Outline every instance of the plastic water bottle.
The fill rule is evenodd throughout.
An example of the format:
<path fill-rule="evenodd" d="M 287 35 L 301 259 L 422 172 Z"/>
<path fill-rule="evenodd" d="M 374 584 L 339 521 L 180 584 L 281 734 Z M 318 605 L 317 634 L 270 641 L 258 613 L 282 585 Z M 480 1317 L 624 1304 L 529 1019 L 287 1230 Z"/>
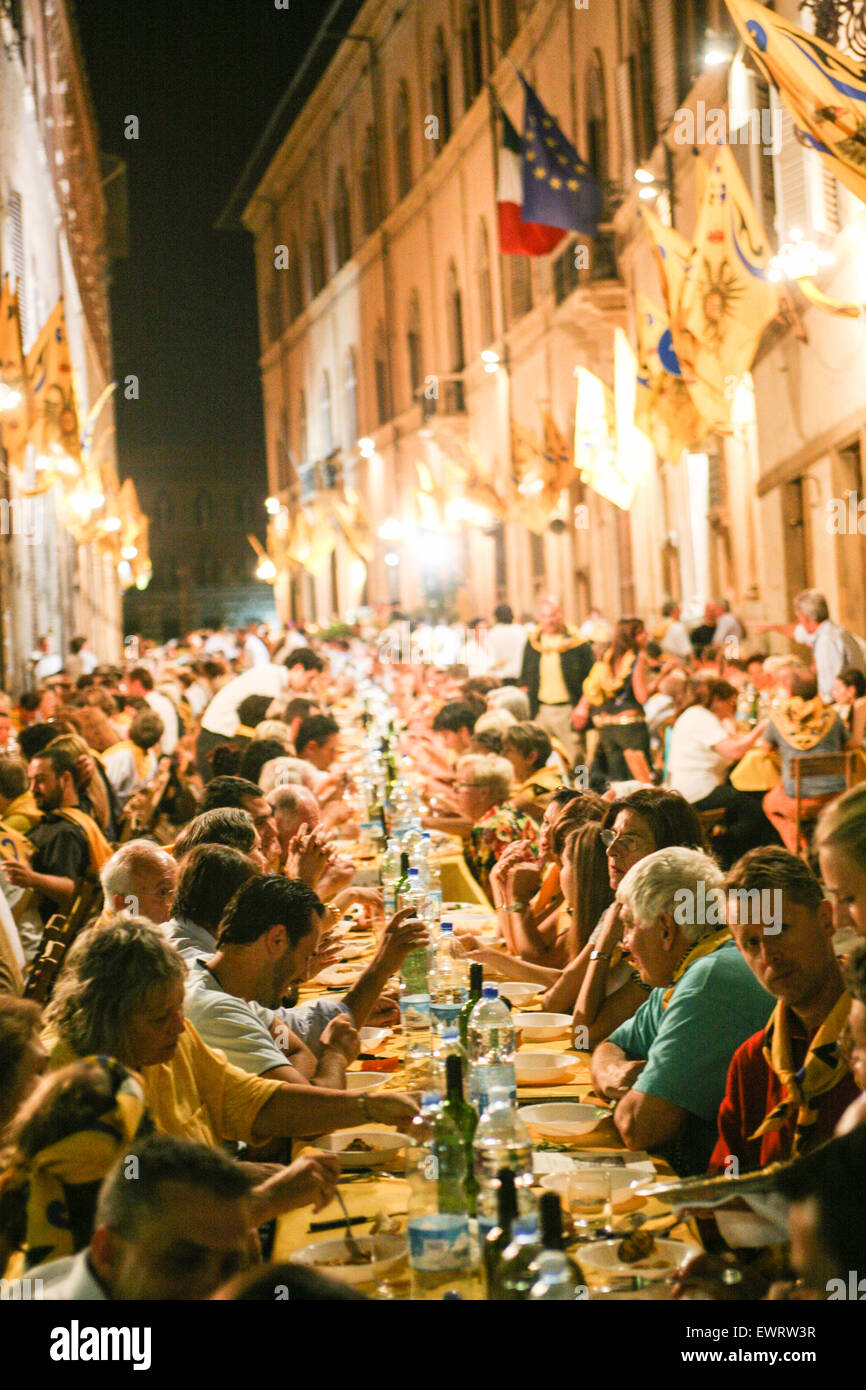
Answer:
<path fill-rule="evenodd" d="M 433 1091 L 437 1089 L 437 1067 L 431 1052 L 431 1022 L 429 994 L 423 993 L 411 993 L 405 992 L 401 995 L 399 1004 L 405 1052 L 406 1084 L 411 1090 Z"/>
<path fill-rule="evenodd" d="M 410 862 L 412 866 L 418 868 L 420 879 L 425 891 L 429 891 L 429 880 L 431 840 L 429 831 L 422 831 L 420 827 L 420 820 L 414 818 L 410 831 L 404 839 L 404 848 L 408 848 L 410 855 Z M 415 834 L 420 836 L 419 840 L 415 840 Z"/>
<path fill-rule="evenodd" d="M 423 834 L 421 828 L 420 819 L 413 817 L 411 810 L 411 803 L 408 793 L 404 800 L 404 804 L 407 820 L 400 847 L 410 855 L 410 863 L 419 870 L 419 876 L 422 886 L 426 892 L 426 860 L 420 857 Z"/>
<path fill-rule="evenodd" d="M 434 1025 L 431 1029 L 430 1045 L 432 1060 L 432 1072 L 436 1082 L 429 1088 L 445 1095 L 447 1058 L 452 1055 L 458 1056 L 464 1076 L 467 1068 L 466 1053 L 460 1045 L 458 1031 L 454 1028 L 446 1028 L 437 1033 Z"/>
<path fill-rule="evenodd" d="M 481 1114 L 473 1142 L 475 1170 L 478 1187 L 478 1205 L 479 1237 L 482 1241 L 497 1219 L 499 1174 L 502 1169 L 509 1169 L 513 1176 L 518 1212 L 526 1215 L 535 1209 L 531 1191 L 533 1180 L 533 1154 L 530 1136 L 520 1116 L 516 1103 L 507 1090 L 494 1088 L 489 1104 Z"/>
<path fill-rule="evenodd" d="M 428 862 L 428 897 L 437 922 L 441 919 L 443 897 L 441 871 L 438 863 L 431 857 Z"/>
<path fill-rule="evenodd" d="M 429 994 L 429 984 L 428 980 L 429 968 L 428 947 L 424 946 L 412 951 L 406 958 L 400 971 L 408 994 Z M 409 868 L 408 873 L 408 886 L 404 892 L 398 896 L 398 908 L 411 908 L 415 916 L 421 917 L 423 913 L 425 896 L 419 882 L 418 870 Z M 402 858 L 406 863 L 406 856 L 404 851 Z"/>
<path fill-rule="evenodd" d="M 433 1032 L 440 1032 L 445 1028 L 458 1030 L 460 1015 L 466 996 L 463 966 L 453 954 L 453 925 L 446 921 L 441 924 L 434 965 L 428 976 L 431 1001 Z"/>
<path fill-rule="evenodd" d="M 516 1050 L 514 1029 L 509 1008 L 499 997 L 496 985 L 485 983 L 482 992 L 482 998 L 472 1011 L 467 1028 L 467 1054 L 470 1068 L 469 1085 L 469 1099 L 481 1113 L 487 1107 L 493 1088 L 504 1088 L 516 1101 L 517 1093 L 514 1060 Z M 503 1162 L 497 1166 L 511 1166 Z"/>
<path fill-rule="evenodd" d="M 464 1144 L 460 1133 L 438 1097 L 427 1093 L 422 1100 L 422 1112 L 413 1122 L 406 1162 L 406 1176 L 410 1186 L 407 1233 L 413 1299 L 440 1299 L 445 1292 L 469 1293 L 473 1288 L 472 1255 L 467 1204 L 464 1186 L 465 1172 Z"/>
<path fill-rule="evenodd" d="M 384 898 L 384 909 L 386 921 L 392 917 L 397 909 L 396 889 L 400 876 L 400 854 L 398 841 L 392 837 L 388 842 L 381 864 L 381 880 Z"/>
<path fill-rule="evenodd" d="M 561 1250 L 544 1250 L 535 1260 L 535 1267 L 536 1280 L 529 1292 L 529 1301 L 572 1301 L 588 1297 L 585 1286 L 581 1283 L 573 1264 Z"/>

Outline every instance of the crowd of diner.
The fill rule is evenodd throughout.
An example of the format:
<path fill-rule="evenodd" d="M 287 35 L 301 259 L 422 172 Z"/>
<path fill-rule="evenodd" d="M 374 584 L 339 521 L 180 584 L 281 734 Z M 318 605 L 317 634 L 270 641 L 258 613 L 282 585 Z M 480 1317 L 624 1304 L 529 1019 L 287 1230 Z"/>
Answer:
<path fill-rule="evenodd" d="M 358 872 L 364 815 L 347 731 L 365 725 L 362 682 L 380 687 L 394 712 L 395 752 L 420 790 L 425 828 L 452 837 L 466 872 L 496 921 L 496 943 L 461 929 L 456 953 L 492 979 L 536 984 L 543 1010 L 570 1015 L 573 1048 L 590 1056 L 592 1085 L 625 1150 L 650 1154 L 681 1178 L 770 1172 L 788 1229 L 783 1268 L 726 1239 L 726 1221 L 696 1207 L 705 1250 L 672 1289 L 676 1297 L 827 1298 L 831 1283 L 866 1265 L 863 1185 L 866 1102 L 866 643 L 831 619 L 823 594 L 798 594 L 791 624 L 745 624 L 719 599 L 690 630 L 673 601 L 654 617 L 568 623 L 554 594 L 519 622 L 507 604 L 465 628 L 390 611 L 379 621 L 316 632 L 293 625 L 198 631 L 159 647 L 143 640 L 120 666 L 102 661 L 77 637 L 66 654 L 36 653 L 30 688 L 0 703 L 0 1277 L 40 1280 L 47 1299 L 110 1300 L 274 1297 L 267 1278 L 277 1223 L 292 1210 L 328 1208 L 342 1178 L 338 1157 L 304 1146 L 311 1137 L 367 1123 L 409 1130 L 421 1099 L 412 1089 L 349 1089 L 364 1026 L 397 1026 L 400 966 L 426 942 L 426 925 L 407 910 L 385 917 L 382 890 Z M 376 950 L 344 994 L 300 988 L 342 957 L 338 922 L 353 909 L 377 928 Z M 334 1282 L 280 1264 L 278 1277 L 304 1297 L 345 1297 Z"/>

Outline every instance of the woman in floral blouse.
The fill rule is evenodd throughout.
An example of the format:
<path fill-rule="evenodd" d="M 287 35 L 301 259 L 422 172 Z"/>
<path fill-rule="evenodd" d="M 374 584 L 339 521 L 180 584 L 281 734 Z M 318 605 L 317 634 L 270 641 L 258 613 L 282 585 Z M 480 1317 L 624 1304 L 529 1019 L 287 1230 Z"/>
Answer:
<path fill-rule="evenodd" d="M 467 865 L 486 895 L 490 897 L 490 871 L 506 848 L 517 840 L 527 840 L 536 850 L 538 842 L 538 829 L 529 815 L 508 804 L 513 778 L 513 769 L 507 759 L 493 755 L 470 755 L 458 761 L 456 786 L 461 814 L 472 824 L 463 846 Z"/>

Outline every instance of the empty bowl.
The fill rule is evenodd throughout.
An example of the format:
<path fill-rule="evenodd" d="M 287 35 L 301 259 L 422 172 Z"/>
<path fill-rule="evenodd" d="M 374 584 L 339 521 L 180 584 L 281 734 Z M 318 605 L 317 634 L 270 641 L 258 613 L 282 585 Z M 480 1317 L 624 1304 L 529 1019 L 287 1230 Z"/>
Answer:
<path fill-rule="evenodd" d="M 571 1035 L 572 1017 L 568 1014 L 537 1012 L 512 1012 L 513 1025 L 520 1028 L 526 1041 L 538 1041 L 551 1040 Z"/>
<path fill-rule="evenodd" d="M 559 1084 L 567 1082 L 580 1064 L 577 1057 L 567 1055 L 550 1053 L 518 1053 L 515 1058 L 515 1071 L 517 1084 L 521 1086 Z"/>

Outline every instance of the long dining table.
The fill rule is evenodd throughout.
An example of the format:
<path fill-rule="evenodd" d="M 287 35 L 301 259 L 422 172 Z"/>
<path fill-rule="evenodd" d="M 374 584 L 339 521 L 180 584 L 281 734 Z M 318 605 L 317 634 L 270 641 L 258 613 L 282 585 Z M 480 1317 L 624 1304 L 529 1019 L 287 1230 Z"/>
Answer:
<path fill-rule="evenodd" d="M 650 1161 L 658 1177 L 675 1176 L 663 1160 L 647 1154 L 628 1154 L 613 1123 L 610 1104 L 593 1094 L 589 1053 L 574 1051 L 568 1035 L 540 1043 L 519 1039 L 518 1054 L 541 1051 L 572 1057 L 574 1065 L 559 1083 L 517 1086 L 519 1106 L 574 1099 L 597 1107 L 597 1126 L 578 1140 L 552 1141 L 530 1125 L 537 1165 L 553 1172 L 570 1166 L 569 1159 L 629 1166 L 642 1164 L 644 1174 Z M 399 1150 L 395 1158 L 373 1169 L 344 1169 L 338 1186 L 353 1222 L 353 1234 L 368 1234 L 378 1229 L 406 1232 L 410 1187 L 403 1176 L 405 1155 Z M 313 1216 L 309 1207 L 291 1212 L 278 1221 L 272 1259 L 287 1260 L 304 1247 L 343 1235 L 339 1203 L 335 1201 Z M 411 1085 L 404 1063 L 404 1041 L 399 1026 L 393 1027 L 351 1066 L 351 1072 L 367 1072 L 376 1078 L 378 1091 L 406 1091 Z M 383 921 L 356 920 L 350 916 L 340 923 L 346 975 L 359 973 L 373 952 Z M 629 1210 L 619 1214 L 613 1207 L 607 1227 L 624 1233 L 631 1227 L 631 1215 L 637 1203 L 645 1230 L 670 1226 L 670 1210 L 657 1198 L 639 1198 L 629 1203 Z M 493 940 L 496 933 L 496 913 L 476 901 L 464 901 L 456 914 L 464 927 L 470 921 L 472 931 Z M 409 1298 L 408 1261 L 404 1261 L 401 1269 L 362 1291 L 379 1298 Z M 324 970 L 324 977 L 311 980 L 301 988 L 299 1002 L 327 995 L 337 997 L 348 988 L 348 980 L 329 985 L 334 975 Z M 700 1246 L 696 1225 L 684 1220 L 665 1233 L 672 1238 Z M 616 1296 L 661 1297 L 658 1281 L 638 1291 Z M 590 1290 L 605 1282 L 600 1276 L 584 1269 L 584 1281 Z M 539 1011 L 538 999 L 514 1006 L 515 1012 Z M 295 1155 L 319 1147 L 316 1138 L 295 1146 Z M 370 1123 L 355 1128 L 373 1133 L 386 1127 Z M 480 1273 L 476 1278 L 475 1297 L 484 1298 Z M 568 1250 L 580 1265 L 580 1246 Z M 542 1154 L 558 1154 L 562 1157 L 540 1159 Z"/>

